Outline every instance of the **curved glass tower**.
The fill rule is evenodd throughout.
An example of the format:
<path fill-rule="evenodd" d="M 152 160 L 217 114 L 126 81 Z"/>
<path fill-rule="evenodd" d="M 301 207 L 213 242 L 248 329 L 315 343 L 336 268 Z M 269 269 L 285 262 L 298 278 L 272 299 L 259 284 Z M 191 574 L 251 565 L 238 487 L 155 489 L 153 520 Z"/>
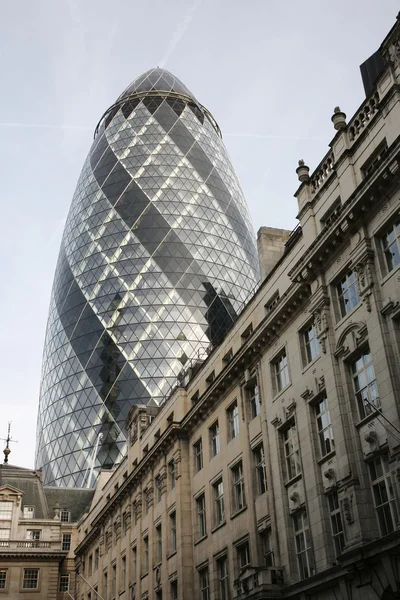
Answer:
<path fill-rule="evenodd" d="M 146 72 L 132 83 L 105 114 L 96 129 L 94 142 L 81 172 L 65 227 L 53 286 L 44 352 L 37 435 L 36 468 L 43 468 L 44 483 L 65 486 L 82 486 L 94 455 L 96 468 L 110 467 L 121 460 L 125 451 L 124 423 L 132 404 L 160 404 L 188 360 L 221 341 L 259 279 L 255 239 L 244 197 L 214 119 L 183 84 L 168 71 L 157 68 Z"/>

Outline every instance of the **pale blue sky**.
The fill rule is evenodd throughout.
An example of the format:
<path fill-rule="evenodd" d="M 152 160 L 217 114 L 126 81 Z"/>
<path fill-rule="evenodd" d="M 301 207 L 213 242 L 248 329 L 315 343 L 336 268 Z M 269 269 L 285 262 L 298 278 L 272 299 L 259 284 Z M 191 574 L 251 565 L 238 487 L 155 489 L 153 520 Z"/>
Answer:
<path fill-rule="evenodd" d="M 325 154 L 334 131 L 329 117 L 338 103 L 350 117 L 363 100 L 363 87 L 357 66 L 375 51 L 393 24 L 399 9 L 398 0 L 361 0 L 326 2 L 319 0 L 162 0 L 115 0 L 111 3 L 99 0 L 1 0 L 0 46 L 1 88 L 0 140 L 1 173 L 0 184 L 2 235 L 0 239 L 2 266 L 0 303 L 1 327 L 1 372 L 2 380 L 0 438 L 6 435 L 7 421 L 11 419 L 13 436 L 20 443 L 12 445 L 11 464 L 33 466 L 41 361 L 50 292 L 64 223 L 79 173 L 89 148 L 97 121 L 132 79 L 157 64 L 173 71 L 216 117 L 248 201 L 255 229 L 263 225 L 292 229 L 296 224 L 296 200 L 292 197 L 298 183 L 295 172 L 298 159 L 303 157 L 312 170 Z"/>

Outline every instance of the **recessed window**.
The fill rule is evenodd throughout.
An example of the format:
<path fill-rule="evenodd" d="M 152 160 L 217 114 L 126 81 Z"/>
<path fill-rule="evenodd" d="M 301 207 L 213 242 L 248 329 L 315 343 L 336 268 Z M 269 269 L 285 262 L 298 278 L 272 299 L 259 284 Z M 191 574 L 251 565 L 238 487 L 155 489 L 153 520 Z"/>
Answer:
<path fill-rule="evenodd" d="M 178 582 L 179 581 L 175 580 L 170 583 L 170 594 L 171 600 L 178 600 Z"/>
<path fill-rule="evenodd" d="M 23 577 L 22 588 L 25 589 L 38 589 L 39 581 L 39 569 L 34 569 L 28 568 L 23 570 Z"/>
<path fill-rule="evenodd" d="M 220 453 L 220 433 L 218 420 L 209 428 L 210 443 L 211 457 L 213 457 Z"/>
<path fill-rule="evenodd" d="M 176 552 L 177 546 L 177 537 L 176 516 L 176 512 L 172 512 L 169 516 L 170 530 L 170 547 L 171 553 Z"/>
<path fill-rule="evenodd" d="M 208 567 L 205 567 L 199 571 L 199 578 L 200 596 L 201 600 L 210 600 L 209 577 Z"/>
<path fill-rule="evenodd" d="M 60 574 L 59 581 L 59 592 L 68 592 L 69 590 L 70 574 L 68 573 L 66 574 Z"/>
<path fill-rule="evenodd" d="M 27 530 L 26 535 L 26 540 L 39 541 L 41 537 L 41 530 Z"/>
<path fill-rule="evenodd" d="M 133 579 L 134 583 L 136 581 L 137 565 L 137 548 L 138 547 L 134 546 L 132 548 L 132 554 L 133 572 Z"/>
<path fill-rule="evenodd" d="M 104 597 L 107 598 L 108 588 L 108 575 L 107 571 L 103 573 L 103 592 L 102 592 Z"/>
<path fill-rule="evenodd" d="M 68 510 L 62 509 L 60 513 L 60 518 L 61 522 L 70 522 L 70 516 L 71 518 L 70 511 Z"/>
<path fill-rule="evenodd" d="M 69 552 L 71 547 L 71 540 L 72 534 L 70 533 L 65 533 L 63 534 L 62 535 L 62 551 L 66 551 Z"/>
<path fill-rule="evenodd" d="M 250 337 L 253 332 L 253 327 L 251 323 L 243 332 L 241 335 L 242 343 L 245 343 Z"/>
<path fill-rule="evenodd" d="M 202 440 L 201 438 L 193 445 L 194 451 L 194 461 L 195 471 L 196 473 L 200 471 L 203 467 L 203 459 L 202 444 Z"/>
<path fill-rule="evenodd" d="M 97 571 L 99 566 L 99 548 L 97 548 L 95 549 L 94 558 L 94 570 Z"/>
<path fill-rule="evenodd" d="M 162 528 L 161 524 L 156 527 L 156 560 L 157 564 L 161 563 L 162 561 Z"/>
<path fill-rule="evenodd" d="M 0 501 L 0 520 L 11 520 L 12 516 L 13 502 L 5 501 Z"/>
<path fill-rule="evenodd" d="M 227 364 L 232 361 L 233 355 L 233 351 L 231 347 L 227 353 L 226 353 L 222 359 L 222 362 L 226 364 Z"/>
<path fill-rule="evenodd" d="M 33 519 L 35 515 L 35 507 L 33 506 L 24 506 L 23 511 L 23 518 L 26 519 Z"/>
<path fill-rule="evenodd" d="M 112 567 L 112 571 L 111 590 L 111 597 L 112 599 L 115 598 L 116 594 L 116 564 L 113 564 Z"/>
<path fill-rule="evenodd" d="M 335 550 L 335 556 L 339 556 L 343 552 L 345 543 L 344 538 L 343 526 L 341 517 L 341 513 L 339 504 L 338 495 L 336 490 L 328 495 L 328 502 L 330 515 L 331 527 L 333 539 Z"/>
<path fill-rule="evenodd" d="M 355 394 L 357 402 L 360 419 L 364 418 L 374 410 L 380 408 L 380 403 L 373 365 L 370 352 L 366 352 L 351 364 L 351 369 Z"/>
<path fill-rule="evenodd" d="M 230 596 L 229 582 L 228 563 L 228 559 L 226 555 L 224 555 L 216 560 L 217 582 L 219 597 L 218 595 L 219 600 L 229 600 Z"/>
<path fill-rule="evenodd" d="M 148 536 L 143 537 L 143 574 L 147 574 L 149 567 L 149 543 Z"/>
<path fill-rule="evenodd" d="M 280 392 L 282 390 L 290 384 L 289 373 L 288 361 L 286 353 L 284 349 L 272 363 L 273 368 L 275 389 L 276 393 Z"/>
<path fill-rule="evenodd" d="M 214 527 L 218 526 L 225 522 L 224 505 L 224 496 L 223 481 L 221 477 L 218 481 L 213 484 L 214 515 Z"/>
<path fill-rule="evenodd" d="M 3 590 L 7 588 L 7 569 L 0 569 L 0 590 Z"/>
<path fill-rule="evenodd" d="M 298 475 L 301 471 L 300 459 L 296 426 L 293 424 L 283 432 L 284 448 L 285 457 L 286 461 L 287 472 L 287 476 L 289 480 Z"/>
<path fill-rule="evenodd" d="M 264 566 L 268 567 L 272 567 L 274 563 L 273 558 L 273 552 L 271 546 L 271 531 L 266 529 L 260 533 L 261 545 L 262 549 L 263 561 Z"/>
<path fill-rule="evenodd" d="M 294 529 L 295 543 L 300 579 L 303 579 L 309 577 L 313 574 L 313 568 L 311 546 L 311 540 L 308 522 L 307 512 L 303 511 L 297 513 L 292 516 L 293 525 Z"/>
<path fill-rule="evenodd" d="M 237 557 L 237 561 L 239 570 L 245 569 L 249 564 L 250 566 L 250 552 L 248 540 L 236 547 Z"/>
<path fill-rule="evenodd" d="M 320 353 L 320 347 L 315 326 L 312 324 L 308 326 L 301 332 L 303 349 L 304 349 L 303 356 L 304 354 L 304 364 L 306 365 L 313 361 Z"/>
<path fill-rule="evenodd" d="M 175 461 L 171 460 L 168 464 L 168 470 L 169 476 L 170 488 L 171 490 L 175 488 L 176 482 L 176 481 Z"/>
<path fill-rule="evenodd" d="M 343 317 L 354 309 L 358 305 L 360 301 L 357 288 L 356 275 L 354 271 L 350 270 L 336 285 L 337 296 L 338 298 L 341 318 Z"/>
<path fill-rule="evenodd" d="M 227 410 L 228 432 L 229 440 L 231 440 L 238 436 L 239 432 L 239 414 L 237 401 L 235 400 L 230 406 Z"/>
<path fill-rule="evenodd" d="M 255 471 L 256 485 L 256 492 L 258 496 L 264 494 L 267 490 L 267 482 L 265 461 L 265 457 L 263 444 L 259 444 L 253 451 L 253 458 Z"/>
<path fill-rule="evenodd" d="M 318 436 L 320 449 L 322 457 L 334 450 L 335 446 L 330 414 L 328 404 L 328 399 L 324 398 L 315 406 L 315 410 Z"/>
<path fill-rule="evenodd" d="M 203 494 L 196 498 L 197 525 L 198 527 L 198 538 L 203 538 L 206 534 L 206 514 L 205 495 Z"/>
<path fill-rule="evenodd" d="M 400 264 L 400 220 L 389 227 L 386 231 L 382 238 L 383 249 L 385 257 L 388 272 L 392 271 L 396 266 Z"/>
<path fill-rule="evenodd" d="M 279 291 L 276 291 L 268 301 L 265 306 L 266 313 L 272 312 L 272 311 L 276 306 L 278 303 L 280 298 Z"/>
<path fill-rule="evenodd" d="M 242 509 L 246 506 L 245 501 L 245 492 L 244 481 L 243 466 L 242 461 L 238 461 L 231 469 L 233 492 L 233 507 L 234 513 Z"/>
<path fill-rule="evenodd" d="M 387 535 L 395 530 L 396 524 L 398 521 L 398 517 L 395 500 L 395 496 L 392 483 L 390 476 L 389 463 L 389 455 L 386 453 L 377 457 L 369 463 L 369 470 L 372 488 L 375 510 L 377 515 L 380 531 L 382 536 Z"/>
<path fill-rule="evenodd" d="M 208 376 L 205 381 L 209 387 L 215 379 L 215 371 L 213 370 Z"/>

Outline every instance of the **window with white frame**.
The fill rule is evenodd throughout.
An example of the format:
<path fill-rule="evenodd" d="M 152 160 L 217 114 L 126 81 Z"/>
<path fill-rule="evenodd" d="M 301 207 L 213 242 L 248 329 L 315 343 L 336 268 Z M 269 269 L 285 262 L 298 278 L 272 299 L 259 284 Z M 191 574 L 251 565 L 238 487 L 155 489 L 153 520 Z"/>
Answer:
<path fill-rule="evenodd" d="M 26 540 L 39 541 L 41 537 L 41 530 L 27 530 L 26 535 Z"/>
<path fill-rule="evenodd" d="M 250 554 L 249 543 L 250 542 L 246 541 L 236 546 L 237 561 L 238 569 L 241 570 L 247 567 L 250 563 Z"/>
<path fill-rule="evenodd" d="M 22 589 L 38 589 L 39 585 L 39 569 L 35 568 L 25 568 L 23 570 L 23 574 Z"/>
<path fill-rule="evenodd" d="M 156 563 L 158 564 L 162 562 L 162 528 L 161 524 L 156 527 Z"/>
<path fill-rule="evenodd" d="M 59 577 L 59 592 L 69 592 L 70 575 L 69 573 L 61 573 Z"/>
<path fill-rule="evenodd" d="M 201 538 L 206 535 L 206 511 L 205 496 L 206 495 L 202 494 L 196 498 L 197 525 L 198 527 L 198 537 Z"/>
<path fill-rule="evenodd" d="M 70 519 L 71 515 L 69 510 L 63 509 L 60 513 L 60 518 L 61 522 L 70 522 Z"/>
<path fill-rule="evenodd" d="M 294 528 L 295 543 L 298 565 L 300 580 L 311 576 L 314 573 L 313 566 L 311 545 L 311 541 L 307 515 L 305 511 L 301 511 L 292 515 L 293 526 Z"/>
<path fill-rule="evenodd" d="M 210 427 L 209 431 L 210 439 L 211 457 L 213 457 L 219 454 L 221 449 L 220 442 L 220 435 L 219 424 L 218 420 Z"/>
<path fill-rule="evenodd" d="M 350 270 L 346 274 L 336 285 L 336 288 L 341 317 L 343 317 L 354 309 L 359 304 L 360 300 L 357 288 L 356 275 L 354 271 Z"/>
<path fill-rule="evenodd" d="M 12 518 L 13 502 L 7 501 L 0 501 L 0 520 L 11 520 Z"/>
<path fill-rule="evenodd" d="M 250 410 L 250 416 L 252 420 L 259 415 L 261 410 L 261 405 L 259 389 L 256 376 L 254 373 L 250 380 L 245 387 L 245 392 L 246 398 L 249 404 Z"/>
<path fill-rule="evenodd" d="M 243 464 L 241 460 L 231 468 L 232 481 L 233 489 L 233 509 L 234 513 L 244 508 L 246 504 L 245 503 L 245 490 L 244 483 Z"/>
<path fill-rule="evenodd" d="M 23 509 L 23 518 L 26 519 L 33 519 L 35 516 L 35 507 L 33 506 L 24 506 Z"/>
<path fill-rule="evenodd" d="M 388 272 L 392 271 L 396 266 L 400 264 L 400 221 L 398 221 L 391 225 L 390 225 L 382 237 L 383 250 L 386 262 Z"/>
<path fill-rule="evenodd" d="M 314 324 L 310 324 L 301 332 L 303 348 L 304 364 L 306 365 L 313 361 L 320 353 L 320 347 L 315 326 Z"/>
<path fill-rule="evenodd" d="M 291 426 L 284 430 L 283 435 L 285 456 L 288 480 L 292 479 L 292 478 L 301 473 L 301 467 L 299 449 L 298 443 L 297 430 L 294 422 Z"/>
<path fill-rule="evenodd" d="M 331 528 L 335 551 L 335 556 L 339 556 L 343 551 L 345 543 L 343 527 L 340 508 L 338 496 L 337 490 L 332 492 L 327 495 L 330 515 Z"/>
<path fill-rule="evenodd" d="M 264 494 L 267 490 L 267 483 L 266 470 L 264 448 L 262 443 L 253 449 L 253 458 L 255 471 L 256 485 L 256 490 L 257 496 Z"/>
<path fill-rule="evenodd" d="M 289 371 L 288 361 L 286 353 L 286 350 L 283 350 L 272 362 L 274 377 L 274 382 L 276 394 L 282 390 L 290 384 Z"/>
<path fill-rule="evenodd" d="M 168 470 L 169 476 L 170 488 L 171 490 L 175 488 L 176 482 L 176 478 L 175 461 L 172 459 L 168 464 Z"/>
<path fill-rule="evenodd" d="M 10 539 L 10 535 L 11 529 L 8 527 L 1 527 L 0 530 L 0 541 L 3 540 L 8 540 Z"/>
<path fill-rule="evenodd" d="M 176 516 L 176 512 L 172 512 L 169 516 L 170 530 L 171 541 L 170 542 L 170 549 L 171 553 L 176 552 L 177 546 L 177 535 Z"/>
<path fill-rule="evenodd" d="M 274 563 L 273 558 L 273 552 L 271 546 L 271 531 L 268 529 L 263 530 L 265 531 L 260 532 L 260 536 L 262 552 L 264 566 L 268 567 L 272 567 Z"/>
<path fill-rule="evenodd" d="M 323 457 L 334 450 L 335 446 L 330 413 L 328 403 L 328 399 L 324 398 L 315 405 L 315 411 L 318 437 L 321 456 Z"/>
<path fill-rule="evenodd" d="M 193 445 L 194 451 L 194 461 L 195 471 L 196 473 L 200 471 L 203 467 L 203 457 L 202 442 L 202 438 L 201 438 Z"/>
<path fill-rule="evenodd" d="M 228 558 L 226 554 L 216 560 L 217 581 L 218 595 L 218 600 L 229 600 L 230 598 L 229 580 L 228 563 Z"/>
<path fill-rule="evenodd" d="M 208 567 L 206 567 L 200 570 L 199 571 L 199 578 L 200 596 L 201 600 L 210 600 L 209 576 L 209 574 Z"/>
<path fill-rule="evenodd" d="M 7 578 L 8 570 L 6 569 L 0 569 L 0 590 L 4 590 L 7 589 Z"/>
<path fill-rule="evenodd" d="M 62 551 L 67 551 L 68 553 L 71 547 L 71 542 L 72 534 L 70 533 L 66 533 L 62 534 Z"/>
<path fill-rule="evenodd" d="M 369 470 L 375 509 L 377 515 L 380 531 L 382 536 L 387 535 L 394 531 L 398 518 L 395 500 L 395 496 L 393 487 L 390 476 L 389 467 L 389 455 L 385 453 L 374 458 L 369 464 Z"/>
<path fill-rule="evenodd" d="M 354 388 L 360 419 L 364 418 L 374 410 L 380 408 L 380 402 L 373 364 L 370 352 L 365 352 L 351 363 L 351 370 Z"/>
<path fill-rule="evenodd" d="M 214 527 L 218 526 L 225 522 L 224 505 L 224 498 L 223 481 L 222 477 L 219 479 L 213 485 L 214 513 Z"/>
<path fill-rule="evenodd" d="M 229 441 L 237 437 L 239 433 L 239 414 L 237 401 L 236 400 L 228 407 L 227 411 L 228 431 Z"/>

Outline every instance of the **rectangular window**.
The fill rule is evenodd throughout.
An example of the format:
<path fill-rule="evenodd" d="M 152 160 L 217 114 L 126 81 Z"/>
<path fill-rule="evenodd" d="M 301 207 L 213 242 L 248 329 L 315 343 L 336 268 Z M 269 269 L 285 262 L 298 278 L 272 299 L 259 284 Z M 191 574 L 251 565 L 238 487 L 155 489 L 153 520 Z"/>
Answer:
<path fill-rule="evenodd" d="M 246 384 L 246 397 L 250 407 L 250 411 L 251 419 L 253 419 L 260 414 L 261 406 L 260 398 L 259 389 L 255 375 L 254 375 L 249 383 Z"/>
<path fill-rule="evenodd" d="M 259 444 L 253 451 L 253 457 L 255 470 L 256 482 L 256 490 L 258 496 L 264 494 L 267 490 L 267 482 L 265 460 L 265 456 L 264 451 L 263 444 Z"/>
<path fill-rule="evenodd" d="M 149 567 L 149 541 L 147 536 L 143 538 L 143 572 L 144 574 L 148 573 Z"/>
<path fill-rule="evenodd" d="M 237 437 L 239 433 L 239 414 L 237 401 L 235 400 L 230 406 L 227 410 L 228 431 L 229 441 Z"/>
<path fill-rule="evenodd" d="M 22 588 L 25 589 L 38 589 L 39 579 L 39 569 L 34 569 L 28 568 L 23 570 L 23 579 Z"/>
<path fill-rule="evenodd" d="M 162 600 L 162 590 L 157 590 L 156 593 L 156 597 L 155 595 L 156 600 Z"/>
<path fill-rule="evenodd" d="M 397 521 L 397 512 L 395 502 L 395 497 L 389 471 L 389 455 L 386 453 L 377 457 L 369 463 L 369 470 L 375 508 L 378 519 L 380 531 L 382 536 L 387 535 L 395 530 L 395 525 Z"/>
<path fill-rule="evenodd" d="M 194 455 L 195 471 L 196 473 L 200 471 L 203 467 L 203 462 L 202 443 L 202 439 L 200 438 L 194 445 Z"/>
<path fill-rule="evenodd" d="M 337 294 L 339 303 L 341 317 L 343 317 L 354 309 L 358 304 L 360 300 L 358 295 L 356 279 L 356 275 L 354 271 L 349 271 L 336 285 Z"/>
<path fill-rule="evenodd" d="M 111 590 L 111 598 L 115 598 L 116 594 L 116 564 L 112 565 L 112 571 Z"/>
<path fill-rule="evenodd" d="M 290 384 L 288 362 L 287 358 L 286 351 L 283 351 L 273 362 L 273 366 L 275 381 L 275 387 L 277 393 L 284 389 L 284 388 Z"/>
<path fill-rule="evenodd" d="M 243 465 L 241 460 L 235 466 L 231 468 L 232 475 L 233 491 L 233 509 L 235 513 L 245 507 L 245 491 L 244 484 Z"/>
<path fill-rule="evenodd" d="M 134 584 L 136 582 L 137 568 L 137 550 L 136 546 L 133 546 L 132 549 L 132 553 L 133 571 L 133 580 Z"/>
<path fill-rule="evenodd" d="M 292 426 L 285 430 L 283 434 L 284 442 L 284 447 L 287 471 L 288 480 L 290 480 L 301 472 L 300 460 L 297 433 L 296 426 L 293 424 Z"/>
<path fill-rule="evenodd" d="M 94 570 L 97 571 L 99 566 L 99 549 L 97 548 L 95 549 L 94 558 Z"/>
<path fill-rule="evenodd" d="M 155 479 L 156 500 L 157 503 L 161 501 L 162 493 L 162 480 L 160 475 L 157 475 Z"/>
<path fill-rule="evenodd" d="M 209 432 L 210 436 L 211 457 L 213 457 L 219 454 L 221 449 L 220 442 L 220 435 L 219 424 L 217 420 L 210 428 Z"/>
<path fill-rule="evenodd" d="M 274 563 L 273 558 L 273 553 L 271 547 L 271 530 L 265 530 L 260 533 L 261 547 L 262 547 L 263 563 L 267 567 L 272 567 Z"/>
<path fill-rule="evenodd" d="M 1 501 L 0 504 L 0 520 L 11 520 L 12 516 L 13 502 L 5 501 Z"/>
<path fill-rule="evenodd" d="M 335 446 L 333 432 L 327 398 L 323 398 L 315 407 L 315 410 L 318 436 L 320 449 L 322 457 L 334 450 Z"/>
<path fill-rule="evenodd" d="M 330 514 L 331 527 L 335 550 L 335 556 L 339 556 L 343 551 L 345 545 L 343 528 L 340 509 L 337 491 L 328 494 L 328 502 Z"/>
<path fill-rule="evenodd" d="M 69 588 L 70 574 L 66 573 L 68 574 L 60 574 L 59 581 L 59 592 L 68 592 L 69 590 Z"/>
<path fill-rule="evenodd" d="M 312 559 L 311 546 L 311 542 L 307 515 L 305 511 L 292 515 L 294 530 L 296 551 L 300 578 L 301 579 L 307 578 L 313 574 Z"/>
<path fill-rule="evenodd" d="M 33 519 L 35 516 L 35 507 L 33 506 L 24 506 L 23 511 L 23 518 L 26 519 Z"/>
<path fill-rule="evenodd" d="M 92 555 L 89 555 L 88 562 L 88 576 L 91 576 L 93 571 L 93 559 Z"/>
<path fill-rule="evenodd" d="M 65 533 L 63 534 L 62 535 L 62 551 L 64 551 L 69 552 L 71 547 L 71 533 Z"/>
<path fill-rule="evenodd" d="M 351 367 L 353 382 L 360 418 L 363 419 L 373 411 L 374 407 L 377 409 L 380 407 L 380 403 L 373 365 L 370 352 L 366 352 L 353 362 Z"/>
<path fill-rule="evenodd" d="M 0 569 L 0 590 L 2 590 L 6 589 L 7 585 L 7 569 Z"/>
<path fill-rule="evenodd" d="M 107 572 L 104 572 L 103 577 L 103 593 L 102 595 L 106 598 L 107 598 L 108 592 L 108 576 Z"/>
<path fill-rule="evenodd" d="M 205 495 L 203 494 L 196 498 L 197 523 L 198 525 L 198 537 L 201 538 L 206 535 L 206 514 Z"/>
<path fill-rule="evenodd" d="M 320 347 L 315 326 L 316 325 L 312 324 L 302 331 L 302 340 L 304 351 L 304 361 L 305 365 L 306 365 L 313 361 L 320 353 Z"/>
<path fill-rule="evenodd" d="M 170 596 L 171 600 L 178 600 L 178 582 L 179 581 L 175 580 L 170 583 Z"/>
<path fill-rule="evenodd" d="M 228 559 L 226 555 L 216 560 L 217 574 L 217 583 L 219 595 L 218 596 L 218 600 L 229 600 L 230 596 L 229 591 Z"/>
<path fill-rule="evenodd" d="M 121 581 L 120 585 L 121 587 L 121 591 L 124 591 L 126 587 L 126 556 L 124 556 L 122 557 L 121 566 Z"/>
<path fill-rule="evenodd" d="M 386 261 L 386 265 L 389 272 L 393 270 L 396 266 L 400 264 L 400 221 L 399 221 L 389 227 L 385 233 L 382 239 L 383 249 Z"/>
<path fill-rule="evenodd" d="M 208 567 L 207 567 L 200 570 L 199 574 L 200 596 L 201 600 L 210 600 L 209 577 Z"/>
<path fill-rule="evenodd" d="M 70 511 L 68 510 L 63 509 L 60 513 L 60 518 L 61 522 L 70 522 Z"/>
<path fill-rule="evenodd" d="M 239 570 L 241 570 L 247 567 L 250 563 L 250 556 L 249 543 L 246 541 L 236 547 L 237 557 L 237 562 Z"/>
<path fill-rule="evenodd" d="M 9 540 L 10 538 L 10 533 L 11 529 L 9 528 L 0 528 L 0 540 Z"/>
<path fill-rule="evenodd" d="M 27 530 L 26 535 L 26 539 L 28 540 L 39 541 L 41 537 L 41 530 Z"/>
<path fill-rule="evenodd" d="M 176 552 L 177 546 L 176 522 L 176 513 L 174 512 L 169 515 L 170 523 L 171 543 L 171 553 Z"/>
<path fill-rule="evenodd" d="M 157 564 L 161 563 L 162 561 L 162 528 L 161 524 L 156 527 L 156 560 Z"/>
<path fill-rule="evenodd" d="M 170 488 L 171 490 L 175 488 L 176 482 L 175 462 L 174 460 L 171 460 L 168 464 L 169 480 L 170 484 Z"/>
<path fill-rule="evenodd" d="M 224 499 L 223 482 L 222 478 L 213 484 L 214 511 L 214 528 L 220 525 L 225 522 L 224 507 Z"/>

